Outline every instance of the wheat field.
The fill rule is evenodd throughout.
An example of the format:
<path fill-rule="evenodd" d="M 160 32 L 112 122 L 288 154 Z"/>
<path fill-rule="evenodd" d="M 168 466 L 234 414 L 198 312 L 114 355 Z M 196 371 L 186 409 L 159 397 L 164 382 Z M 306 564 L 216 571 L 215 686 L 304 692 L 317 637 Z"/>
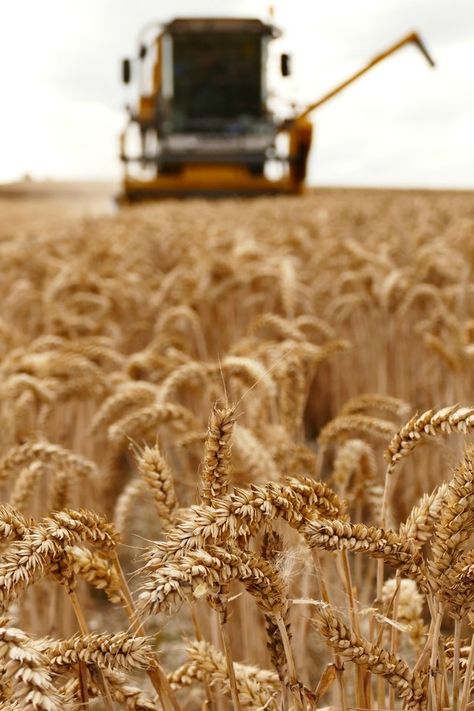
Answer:
<path fill-rule="evenodd" d="M 474 201 L 471 193 L 325 189 L 296 198 L 169 201 L 115 212 L 85 217 L 87 205 L 70 199 L 0 196 L 1 311 L 0 316 L 0 481 L 2 489 L 0 512 L 0 710 L 5 711 L 115 711 L 360 710 L 467 711 L 474 708 L 474 445 Z"/>

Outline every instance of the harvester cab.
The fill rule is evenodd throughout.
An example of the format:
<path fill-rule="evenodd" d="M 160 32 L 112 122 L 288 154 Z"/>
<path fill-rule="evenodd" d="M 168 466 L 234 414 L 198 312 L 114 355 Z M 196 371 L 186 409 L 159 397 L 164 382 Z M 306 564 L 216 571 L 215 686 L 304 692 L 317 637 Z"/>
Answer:
<path fill-rule="evenodd" d="M 307 164 L 312 138 L 312 126 L 308 115 L 382 60 L 408 43 L 415 43 L 430 63 L 435 64 L 418 36 L 410 34 L 371 61 L 347 80 L 299 113 L 280 121 L 270 109 L 268 101 L 268 58 L 270 42 L 281 34 L 275 26 L 256 19 L 195 18 L 174 20 L 158 29 L 147 27 L 140 41 L 137 61 L 123 60 L 123 80 L 127 85 L 138 73 L 138 99 L 134 107 L 129 107 L 129 121 L 122 135 L 120 156 L 125 168 L 121 201 L 126 202 L 170 196 L 201 195 L 248 195 L 301 192 L 305 181 Z M 289 56 L 284 54 L 280 58 L 281 74 L 289 75 Z M 281 149 L 276 137 L 286 133 L 285 149 Z M 135 148 L 133 154 L 129 146 L 135 128 Z M 151 29 L 154 33 L 150 44 L 145 41 Z M 272 163 L 278 170 L 268 170 Z"/>

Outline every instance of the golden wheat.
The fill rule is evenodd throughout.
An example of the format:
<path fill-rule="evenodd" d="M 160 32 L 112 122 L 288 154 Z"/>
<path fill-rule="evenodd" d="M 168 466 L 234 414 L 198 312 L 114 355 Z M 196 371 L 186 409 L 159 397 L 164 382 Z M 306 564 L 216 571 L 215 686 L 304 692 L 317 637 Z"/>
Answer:
<path fill-rule="evenodd" d="M 141 711 L 272 709 L 416 709 L 469 711 L 473 700 L 473 450 L 469 447 L 474 411 L 466 401 L 474 386 L 473 218 L 470 195 L 453 194 L 321 191 L 296 199 L 165 202 L 54 229 L 42 219 L 23 233 L 3 219 L 0 234 L 2 316 L 0 322 L 0 488 L 0 603 L 11 619 L 1 621 L 0 707 L 6 711 L 125 709 Z"/>

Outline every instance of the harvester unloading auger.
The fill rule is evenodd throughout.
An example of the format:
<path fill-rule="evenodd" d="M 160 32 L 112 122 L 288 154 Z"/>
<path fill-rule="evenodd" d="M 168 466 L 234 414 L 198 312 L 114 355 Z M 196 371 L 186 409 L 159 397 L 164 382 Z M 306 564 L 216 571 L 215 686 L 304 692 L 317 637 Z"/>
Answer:
<path fill-rule="evenodd" d="M 129 108 L 129 122 L 121 137 L 121 157 L 125 171 L 120 199 L 125 203 L 170 196 L 205 195 L 299 194 L 303 189 L 312 139 L 312 126 L 309 115 L 376 65 L 408 44 L 414 44 L 434 67 L 434 62 L 418 34 L 410 33 L 375 57 L 346 80 L 300 112 L 283 121 L 278 120 L 269 108 L 267 100 L 267 59 L 269 42 L 281 34 L 275 26 L 256 19 L 177 19 L 156 30 L 151 44 L 140 43 L 138 59 L 141 65 L 138 103 L 135 108 Z M 137 155 L 131 156 L 128 151 L 129 132 L 133 126 L 138 128 Z M 129 59 L 123 61 L 123 82 L 130 83 L 132 65 Z M 282 76 L 289 76 L 289 56 L 283 53 L 280 64 Z M 279 177 L 271 178 L 267 166 L 272 163 L 279 165 Z M 151 77 L 144 77 L 150 48 L 154 54 L 150 68 Z M 286 133 L 285 149 L 281 149 L 277 137 Z M 144 90 L 145 78 L 149 84 L 148 90 Z"/>

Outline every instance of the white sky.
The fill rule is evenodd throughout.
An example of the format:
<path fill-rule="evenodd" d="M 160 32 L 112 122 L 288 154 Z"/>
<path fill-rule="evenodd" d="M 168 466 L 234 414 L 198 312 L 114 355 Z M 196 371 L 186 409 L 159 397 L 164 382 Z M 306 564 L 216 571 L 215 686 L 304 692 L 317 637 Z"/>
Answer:
<path fill-rule="evenodd" d="M 279 91 L 301 103 L 314 99 L 412 28 L 420 31 L 439 66 L 433 71 L 411 46 L 394 55 L 312 116 L 316 125 L 316 142 L 311 155 L 310 181 L 315 184 L 474 187 L 474 0 L 276 0 L 275 22 L 286 32 L 283 39 L 274 44 L 275 52 L 290 50 L 293 57 L 293 77 L 280 82 Z M 0 181 L 12 180 L 27 172 L 37 177 L 72 178 L 115 178 L 121 176 L 117 155 L 117 137 L 125 120 L 122 109 L 126 96 L 119 80 L 119 59 L 134 52 L 137 34 L 143 25 L 153 19 L 166 21 L 180 15 L 222 15 L 265 16 L 269 2 L 242 0 L 95 0 L 0 0 L 0 57 L 2 98 L 0 116 Z"/>

